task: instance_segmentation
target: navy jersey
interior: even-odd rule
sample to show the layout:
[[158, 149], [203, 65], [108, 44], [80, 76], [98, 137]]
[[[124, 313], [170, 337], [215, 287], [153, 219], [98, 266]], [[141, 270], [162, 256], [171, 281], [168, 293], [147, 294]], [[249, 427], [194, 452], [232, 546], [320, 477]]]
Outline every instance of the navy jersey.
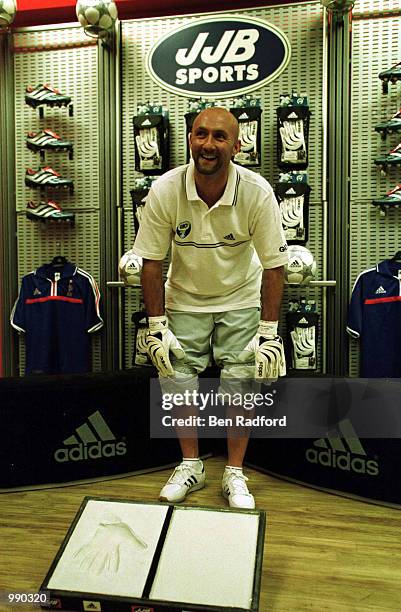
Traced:
[[401, 377], [401, 263], [390, 260], [384, 260], [374, 268], [362, 272], [358, 277], [353, 288], [348, 315], [347, 330], [350, 335], [356, 338], [360, 338], [361, 346], [361, 377]]
[[62, 267], [54, 267], [49, 264], [41, 267], [23, 277], [19, 294], [11, 315], [11, 324], [17, 330], [26, 334], [26, 374], [35, 373], [54, 374], [59, 373], [80, 373], [90, 371], [90, 339], [89, 334], [101, 328], [103, 324], [99, 308], [100, 295], [96, 282], [90, 274], [71, 263], [67, 263]]

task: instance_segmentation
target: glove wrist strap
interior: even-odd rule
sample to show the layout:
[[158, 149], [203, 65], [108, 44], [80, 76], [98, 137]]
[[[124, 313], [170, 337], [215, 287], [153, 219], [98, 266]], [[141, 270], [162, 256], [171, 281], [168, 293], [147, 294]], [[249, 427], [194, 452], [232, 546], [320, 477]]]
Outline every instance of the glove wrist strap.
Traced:
[[263, 336], [266, 337], [273, 337], [277, 336], [278, 332], [278, 321], [270, 321], [260, 320], [258, 329], [258, 333]]
[[168, 328], [168, 324], [167, 317], [164, 315], [160, 316], [153, 316], [148, 317], [148, 321], [149, 329], [150, 332], [155, 332], [163, 330]]

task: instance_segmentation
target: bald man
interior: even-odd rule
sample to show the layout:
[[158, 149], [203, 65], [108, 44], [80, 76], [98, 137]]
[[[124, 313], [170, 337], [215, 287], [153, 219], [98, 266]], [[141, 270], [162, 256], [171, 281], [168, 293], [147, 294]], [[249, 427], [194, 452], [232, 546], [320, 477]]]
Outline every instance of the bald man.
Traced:
[[[240, 149], [238, 122], [225, 108], [213, 107], [201, 112], [195, 119], [190, 137], [191, 162], [168, 172], [154, 182], [147, 198], [142, 221], [133, 249], [143, 259], [142, 290], [149, 321], [147, 345], [149, 355], [158, 372], [163, 394], [196, 393], [198, 389], [198, 376], [213, 360], [221, 369], [219, 392], [224, 393], [227, 422], [233, 425], [227, 429], [228, 462], [222, 478], [222, 494], [229, 502], [230, 507], [251, 509], [255, 507], [254, 497], [248, 489], [242, 467], [249, 437], [249, 428], [238, 429], [236, 417], [242, 409], [226, 403], [231, 394], [248, 392], [255, 380], [274, 380], [286, 373], [283, 344], [277, 330], [283, 287], [283, 266], [287, 260], [287, 247], [281, 224], [279, 209], [271, 187], [260, 175], [233, 163], [232, 159]], [[205, 470], [199, 456], [196, 426], [176, 427], [183, 459], [160, 492], [159, 500], [176, 503], [184, 500], [188, 493], [205, 486]], [[198, 415], [196, 406], [175, 406], [173, 416], [178, 418]], [[171, 246], [171, 261], [165, 286], [161, 268]]]

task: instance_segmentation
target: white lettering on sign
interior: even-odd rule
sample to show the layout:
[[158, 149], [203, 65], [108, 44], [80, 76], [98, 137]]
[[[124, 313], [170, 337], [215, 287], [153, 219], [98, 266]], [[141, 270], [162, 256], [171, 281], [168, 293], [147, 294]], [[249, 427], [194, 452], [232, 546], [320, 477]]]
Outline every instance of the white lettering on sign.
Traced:
[[208, 32], [199, 33], [191, 49], [183, 48], [178, 49], [175, 58], [177, 63], [181, 66], [189, 66], [195, 63], [199, 55], [201, 60], [207, 64], [215, 64], [219, 62], [226, 63], [233, 63], [238, 61], [245, 62], [252, 58], [255, 52], [255, 44], [259, 38], [259, 30], [252, 28], [237, 31], [231, 30], [224, 32], [218, 44], [215, 49], [211, 46], [205, 47], [206, 40], [209, 36]]
[[208, 83], [212, 83], [217, 81], [222, 82], [242, 81], [243, 80], [252, 81], [257, 79], [259, 75], [258, 64], [249, 64], [248, 66], [244, 65], [225, 66], [215, 67], [208, 67], [203, 70], [199, 68], [182, 68], [177, 70], [175, 83], [178, 85], [193, 84], [200, 80]]
[[276, 78], [286, 67], [290, 59], [290, 44], [284, 33], [275, 26], [255, 17], [235, 15], [225, 15], [220, 17], [209, 17], [185, 24], [159, 38], [147, 56], [147, 66], [150, 76], [164, 89], [190, 97], [205, 95], [212, 98], [226, 97], [255, 90]]

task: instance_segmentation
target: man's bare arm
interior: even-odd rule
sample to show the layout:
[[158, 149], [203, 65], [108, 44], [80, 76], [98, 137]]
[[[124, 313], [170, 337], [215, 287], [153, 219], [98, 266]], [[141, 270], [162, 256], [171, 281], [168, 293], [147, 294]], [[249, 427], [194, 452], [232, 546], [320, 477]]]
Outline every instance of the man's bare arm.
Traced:
[[165, 313], [164, 290], [163, 272], [162, 271], [163, 261], [155, 260], [143, 259], [143, 267], [141, 277], [142, 290], [146, 309], [148, 316], [161, 316]]
[[261, 319], [265, 321], [277, 321], [280, 317], [280, 312], [283, 293], [284, 279], [284, 266], [270, 269], [264, 269], [262, 279], [261, 301], [262, 305], [261, 315]]

